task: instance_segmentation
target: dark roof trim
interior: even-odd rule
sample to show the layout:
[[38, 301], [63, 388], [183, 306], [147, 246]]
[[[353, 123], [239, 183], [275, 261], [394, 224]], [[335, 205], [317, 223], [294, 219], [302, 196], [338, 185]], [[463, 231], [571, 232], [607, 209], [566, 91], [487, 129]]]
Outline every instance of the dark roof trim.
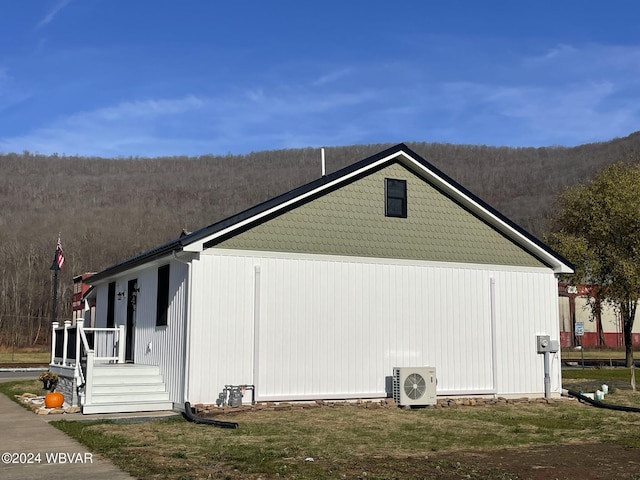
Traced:
[[[285, 199], [280, 203], [267, 207], [244, 218], [239, 220], [239, 222], [253, 218], [254, 220], [230, 232], [204, 243], [204, 249], [209, 248], [224, 241], [270, 220], [296, 208], [311, 202], [320, 197], [358, 180], [384, 168], [393, 163], [399, 163], [397, 159], [392, 159], [380, 165], [375, 168], [362, 171], [351, 177], [348, 181], [336, 183], [331, 180], [324, 181], [289, 198]], [[265, 216], [258, 216], [262, 213], [273, 209], [279, 205], [289, 202], [290, 200], [294, 200], [285, 207], [276, 210]], [[304, 195], [315, 190], [315, 193], [304, 197]], [[320, 187], [333, 183], [324, 189]], [[310, 186], [316, 182], [305, 185], [305, 187]]]
[[88, 279], [88, 283], [95, 283], [123, 272], [141, 265], [166, 256], [171, 254], [174, 251], [179, 251], [183, 249], [179, 238], [177, 239], [142, 253], [136, 256], [123, 261], [95, 274]]
[[404, 150], [411, 151], [403, 144], [399, 144], [370, 157], [350, 165], [344, 168], [294, 189], [257, 205], [209, 226], [194, 232], [183, 239], [188, 241], [184, 245], [193, 243], [260, 214], [291, 201], [306, 194], [338, 180], [360, 170], [368, 165], [395, 153]]
[[[317, 194], [308, 199], [302, 197], [327, 185], [338, 182], [332, 189], [354, 181], [370, 173], [366, 167], [399, 153], [405, 154], [450, 187], [486, 211], [501, 223], [507, 226], [519, 235], [545, 252], [560, 263], [573, 270], [570, 262], [541, 241], [526, 231], [414, 152], [403, 143], [401, 143], [325, 176], [266, 201], [232, 216], [188, 234], [110, 267], [92, 276], [91, 281], [100, 281], [141, 265], [182, 250], [192, 244], [203, 241], [207, 247], [221, 240], [204, 240], [223, 231], [238, 226], [241, 232], [251, 227], [239, 225], [272, 210], [301, 198], [299, 202], [295, 202], [286, 208], [289, 209], [317, 197]], [[228, 238], [238, 232], [234, 230], [223, 238]], [[360, 175], [352, 175], [360, 170], [366, 170]], [[398, 158], [391, 158], [388, 163], [396, 162]], [[508, 236], [517, 243], [517, 239]], [[256, 223], [263, 221], [257, 218]], [[378, 167], [385, 167], [386, 163]], [[519, 244], [526, 249], [526, 245]]]
[[401, 146], [408, 149], [404, 144], [400, 144], [342, 169], [266, 201], [232, 216], [178, 238], [109, 267], [91, 277], [91, 281], [100, 281], [159, 258], [169, 255], [174, 251], [178, 252], [182, 250], [184, 246], [191, 244], [252, 217], [329, 183], [358, 170], [370, 163], [402, 150]]

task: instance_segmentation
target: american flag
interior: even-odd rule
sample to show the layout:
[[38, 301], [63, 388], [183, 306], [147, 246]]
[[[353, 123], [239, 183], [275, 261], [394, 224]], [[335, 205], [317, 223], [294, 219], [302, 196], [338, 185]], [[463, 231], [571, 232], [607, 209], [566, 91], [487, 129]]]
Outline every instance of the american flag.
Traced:
[[55, 261], [57, 264], [59, 269], [62, 269], [63, 266], [65, 261], [64, 254], [61, 242], [60, 236], [59, 235], [57, 243]]

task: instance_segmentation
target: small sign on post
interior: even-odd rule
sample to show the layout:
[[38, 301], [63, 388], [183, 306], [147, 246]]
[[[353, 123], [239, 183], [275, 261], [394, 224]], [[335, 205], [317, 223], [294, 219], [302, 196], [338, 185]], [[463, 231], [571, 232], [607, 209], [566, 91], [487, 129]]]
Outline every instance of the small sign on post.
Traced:
[[[575, 326], [574, 330], [575, 334], [576, 337], [580, 337], [584, 336], [584, 322], [575, 322]], [[581, 344], [580, 348], [582, 363], [582, 369], [584, 369], [584, 349]], [[579, 342], [582, 344], [582, 341]]]

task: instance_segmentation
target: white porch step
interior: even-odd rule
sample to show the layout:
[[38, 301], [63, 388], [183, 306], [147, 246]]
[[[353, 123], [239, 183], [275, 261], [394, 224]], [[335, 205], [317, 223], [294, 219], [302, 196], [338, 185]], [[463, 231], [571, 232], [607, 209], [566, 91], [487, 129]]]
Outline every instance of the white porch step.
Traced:
[[93, 372], [95, 377], [97, 375], [103, 377], [115, 376], [144, 375], [142, 376], [151, 375], [159, 375], [159, 367], [152, 365], [130, 364], [123, 363], [119, 364], [101, 364], [99, 363], [94, 365]]
[[134, 364], [95, 364], [93, 370], [93, 377], [91, 403], [83, 405], [82, 410], [83, 414], [97, 413], [142, 412], [147, 411], [170, 410], [174, 407], [159, 370], [158, 366]]
[[163, 379], [161, 375], [137, 375], [129, 374], [121, 376], [111, 375], [103, 375], [99, 374], [96, 376], [94, 370], [94, 388], [96, 385], [113, 386], [127, 384], [150, 384], [163, 383]]
[[116, 393], [121, 394], [130, 393], [165, 392], [166, 389], [164, 383], [160, 380], [159, 382], [125, 383], [110, 384], [100, 383], [99, 384], [94, 382], [92, 391], [94, 396], [104, 394], [114, 394]]
[[103, 403], [103, 404], [137, 402], [156, 402], [169, 401], [169, 393], [165, 391], [142, 392], [136, 391], [134, 392], [121, 392], [96, 394], [94, 391], [92, 398], [92, 404], [96, 404]]
[[170, 402], [124, 402], [120, 403], [98, 404], [86, 405], [82, 407], [82, 414], [112, 413], [146, 412], [155, 411], [165, 411], [173, 409], [173, 403], [169, 401]]

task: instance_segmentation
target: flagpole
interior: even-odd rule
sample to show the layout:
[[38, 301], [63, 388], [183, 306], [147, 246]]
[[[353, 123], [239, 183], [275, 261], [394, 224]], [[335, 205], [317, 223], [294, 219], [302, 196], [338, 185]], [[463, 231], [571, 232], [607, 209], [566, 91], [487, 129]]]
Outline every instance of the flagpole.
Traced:
[[53, 282], [52, 305], [52, 312], [51, 321], [52, 323], [56, 321], [57, 313], [57, 302], [58, 280], [58, 276], [59, 266], [57, 260], [57, 249], [54, 258], [54, 260], [49, 270], [53, 270]]
[[51, 319], [52, 323], [56, 322], [57, 316], [57, 302], [58, 280], [58, 273], [64, 261], [61, 243], [59, 235], [53, 262], [50, 268], [54, 272], [53, 279], [52, 307], [52, 315]]

